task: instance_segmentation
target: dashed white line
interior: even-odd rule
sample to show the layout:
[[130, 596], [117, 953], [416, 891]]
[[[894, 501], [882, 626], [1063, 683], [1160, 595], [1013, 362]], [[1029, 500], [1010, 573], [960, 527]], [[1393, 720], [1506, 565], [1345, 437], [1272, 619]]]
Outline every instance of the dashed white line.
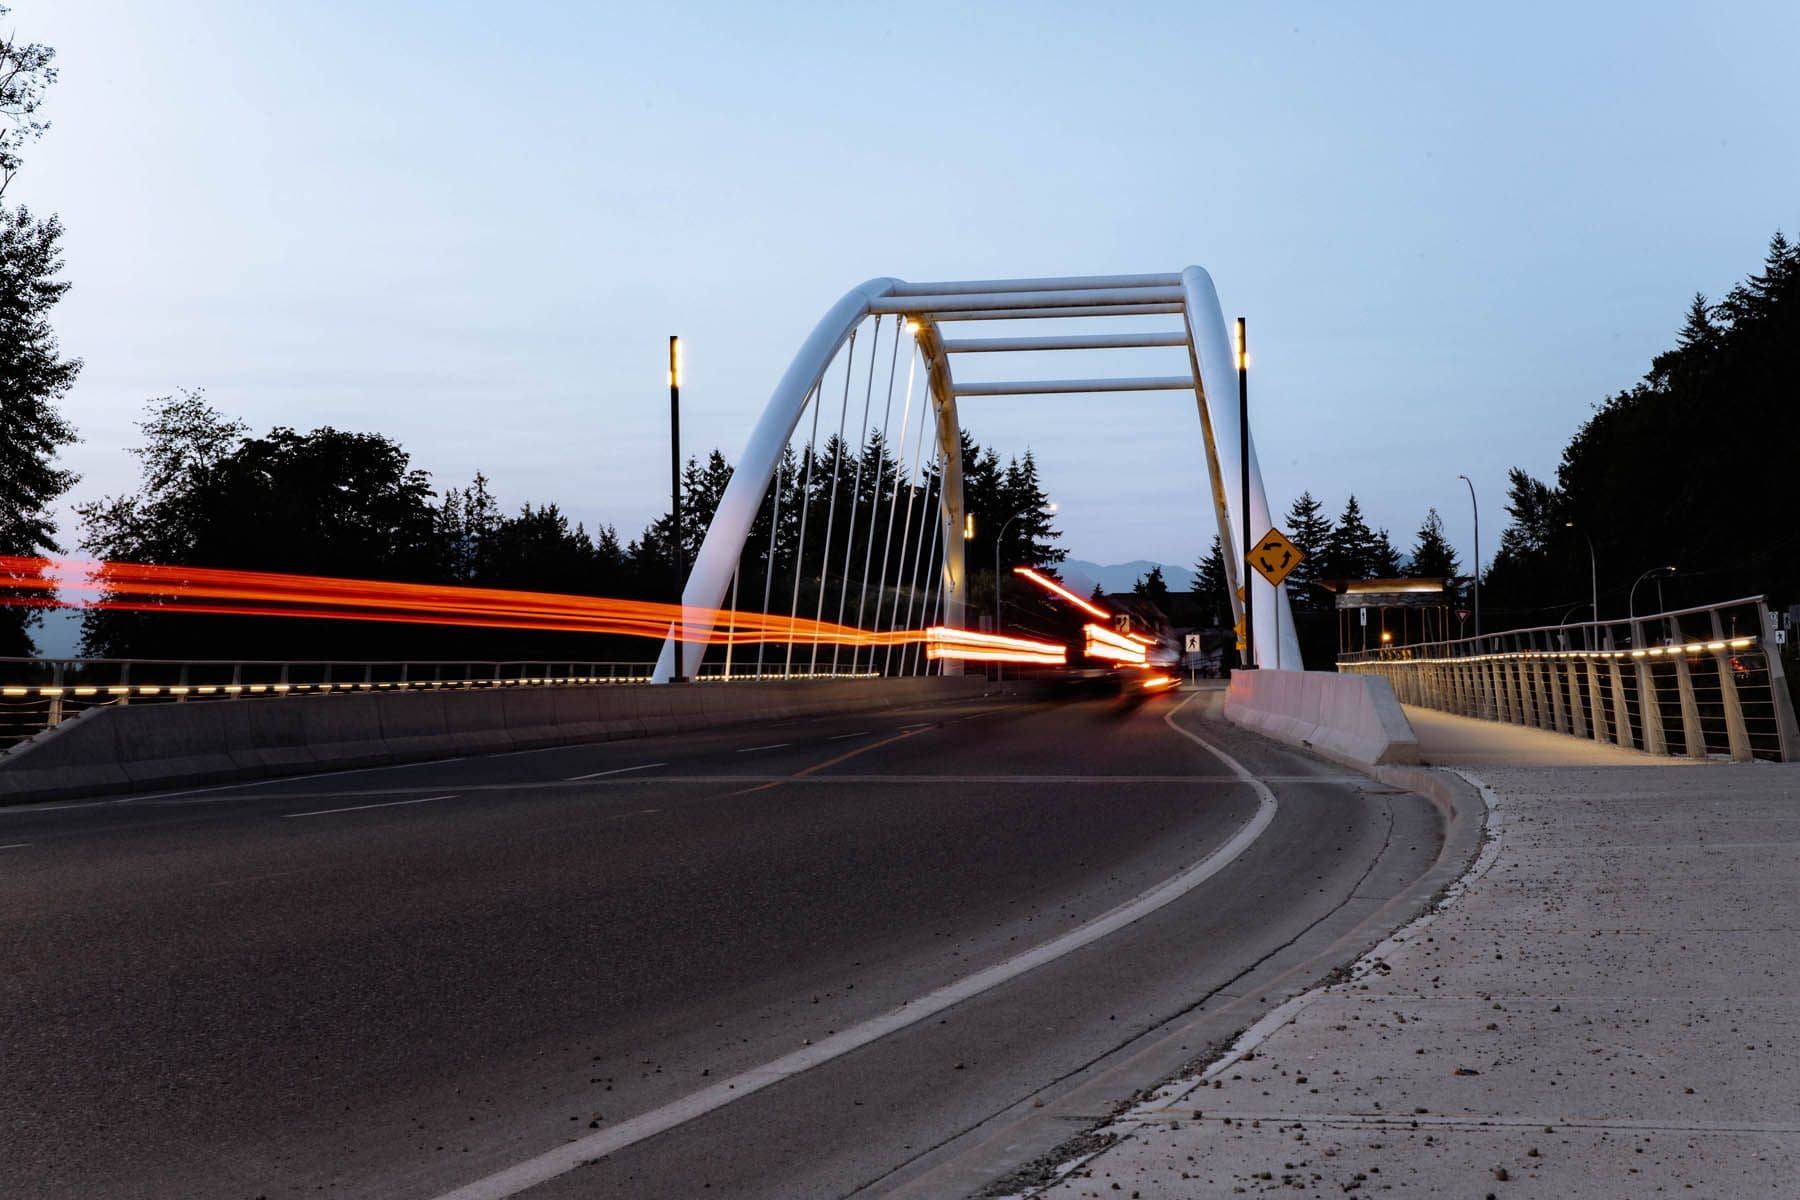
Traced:
[[870, 736], [872, 731], [859, 731], [832, 736], [826, 740], [833, 740], [831, 741], [860, 737]]
[[1172, 729], [1207, 749], [1259, 795], [1256, 813], [1213, 853], [1132, 900], [1080, 926], [1016, 956], [962, 978], [813, 1044], [687, 1095], [607, 1129], [578, 1138], [443, 1195], [438, 1200], [504, 1200], [603, 1157], [829, 1061], [914, 1024], [1102, 938], [1167, 905], [1219, 873], [1260, 837], [1273, 820], [1278, 806], [1270, 789], [1223, 751], [1171, 720], [1179, 705], [1165, 718]]
[[793, 743], [779, 743], [738, 749], [736, 753], [748, 753], [790, 747]]
[[434, 801], [454, 798], [455, 793], [436, 796], [334, 808], [282, 814], [284, 819], [318, 816], [380, 808], [420, 804]]
[[564, 782], [575, 782], [588, 780], [625, 773], [668, 766], [667, 762], [658, 762], [617, 768], [565, 778]]
[[20, 842], [22, 843], [16, 843], [0, 845], [0, 850], [4, 850], [18, 848], [23, 848], [32, 845], [32, 843]]

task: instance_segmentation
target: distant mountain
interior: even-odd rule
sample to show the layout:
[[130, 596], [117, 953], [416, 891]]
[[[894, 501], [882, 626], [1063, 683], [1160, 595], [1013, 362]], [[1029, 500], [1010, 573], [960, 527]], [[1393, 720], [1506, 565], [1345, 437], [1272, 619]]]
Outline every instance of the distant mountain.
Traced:
[[1192, 591], [1195, 585], [1195, 573], [1188, 567], [1143, 560], [1104, 565], [1085, 560], [1069, 559], [1058, 565], [1059, 573], [1072, 589], [1083, 595], [1089, 595], [1097, 584], [1109, 593], [1129, 593], [1139, 578], [1157, 566], [1161, 566], [1166, 584], [1174, 592]]

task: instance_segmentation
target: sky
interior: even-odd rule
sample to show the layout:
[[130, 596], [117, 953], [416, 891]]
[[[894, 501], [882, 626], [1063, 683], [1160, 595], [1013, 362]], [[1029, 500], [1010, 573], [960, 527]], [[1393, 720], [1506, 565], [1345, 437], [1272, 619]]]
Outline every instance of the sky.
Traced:
[[[1432, 505], [1467, 561], [1472, 547], [1466, 472], [1483, 503], [1483, 558], [1497, 546], [1508, 467], [1552, 475], [1562, 446], [1596, 404], [1634, 382], [1672, 338], [1695, 291], [1715, 296], [1757, 267], [1774, 229], [1800, 230], [1800, 74], [1791, 66], [1800, 13], [1796, 4], [1221, 5], [508, 3], [16, 0], [4, 27], [55, 47], [61, 74], [46, 108], [53, 125], [6, 198], [63, 217], [70, 293], [54, 316], [65, 350], [87, 364], [64, 408], [85, 439], [66, 459], [83, 477], [70, 503], [134, 488], [136, 421], [146, 400], [189, 387], [253, 427], [330, 425], [391, 435], [444, 487], [485, 471], [503, 504], [555, 501], [574, 517], [633, 535], [667, 505], [666, 336], [684, 336], [683, 440], [735, 459], [771, 388], [806, 333], [843, 291], [872, 276], [930, 279], [1210, 270], [1228, 315], [1249, 320], [1254, 431], [1274, 507], [1309, 489], [1335, 514], [1350, 493], [1404, 547]], [[1213, 534], [1193, 400], [1151, 394], [1090, 400], [966, 402], [964, 426], [1006, 454], [1034, 450], [1074, 558], [1193, 563]]]

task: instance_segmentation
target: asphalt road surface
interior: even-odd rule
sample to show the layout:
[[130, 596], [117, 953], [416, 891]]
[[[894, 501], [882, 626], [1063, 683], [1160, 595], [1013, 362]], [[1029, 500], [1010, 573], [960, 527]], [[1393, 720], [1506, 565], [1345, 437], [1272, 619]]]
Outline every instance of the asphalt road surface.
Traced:
[[[528, 1197], [966, 1195], [1071, 1135], [1137, 1086], [1150, 1083], [1402, 923], [1407, 890], [1439, 854], [1441, 825], [1429, 804], [1209, 720], [1205, 696], [1065, 703], [997, 699], [73, 804], [0, 810], [0, 1195], [27, 1197], [421, 1197], [511, 1194], [497, 1174], [671, 1105], [670, 1127], [532, 1184]], [[1266, 782], [1274, 819], [1218, 873], [1125, 927], [765, 1087], [754, 1069], [920, 1005], [927, 994], [1066, 935], [1204, 861], [1268, 811], [1263, 795], [1185, 728]], [[690, 1099], [722, 1083], [734, 1101], [708, 1109]]]

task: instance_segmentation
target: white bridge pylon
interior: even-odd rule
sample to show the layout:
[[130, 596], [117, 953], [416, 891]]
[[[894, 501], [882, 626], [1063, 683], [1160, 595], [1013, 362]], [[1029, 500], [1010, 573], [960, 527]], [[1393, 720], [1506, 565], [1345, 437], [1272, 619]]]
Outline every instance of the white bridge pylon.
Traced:
[[[1235, 351], [1210, 274], [1192, 265], [1179, 273], [916, 283], [877, 277], [851, 290], [819, 320], [774, 389], [740, 456], [685, 584], [682, 605], [696, 617], [683, 631], [682, 675], [697, 673], [712, 628], [703, 617], [725, 606], [735, 570], [790, 439], [841, 348], [866, 318], [890, 315], [905, 320], [926, 366], [926, 383], [935, 417], [941, 476], [937, 537], [942, 543], [937, 620], [964, 625], [967, 584], [963, 547], [965, 521], [957, 401], [964, 397], [1180, 390], [1195, 394], [1208, 491], [1224, 556], [1236, 619], [1244, 615], [1236, 591], [1242, 583], [1239, 428]], [[996, 357], [1014, 353], [1185, 346], [1190, 370], [1180, 375], [957, 382], [951, 360], [965, 353]], [[1255, 654], [1260, 665], [1297, 669], [1302, 665], [1285, 587], [1272, 589], [1257, 578], [1244, 588], [1254, 608]], [[1034, 323], [1066, 319], [1160, 316], [1179, 318], [1165, 330], [1064, 334]], [[1253, 440], [1249, 456], [1251, 537], [1273, 525]], [[945, 337], [945, 324], [1007, 322], [1009, 336], [973, 338]], [[652, 680], [666, 683], [673, 673], [675, 646], [673, 630], [658, 659]], [[1020, 321], [1045, 332], [1012, 334]]]

